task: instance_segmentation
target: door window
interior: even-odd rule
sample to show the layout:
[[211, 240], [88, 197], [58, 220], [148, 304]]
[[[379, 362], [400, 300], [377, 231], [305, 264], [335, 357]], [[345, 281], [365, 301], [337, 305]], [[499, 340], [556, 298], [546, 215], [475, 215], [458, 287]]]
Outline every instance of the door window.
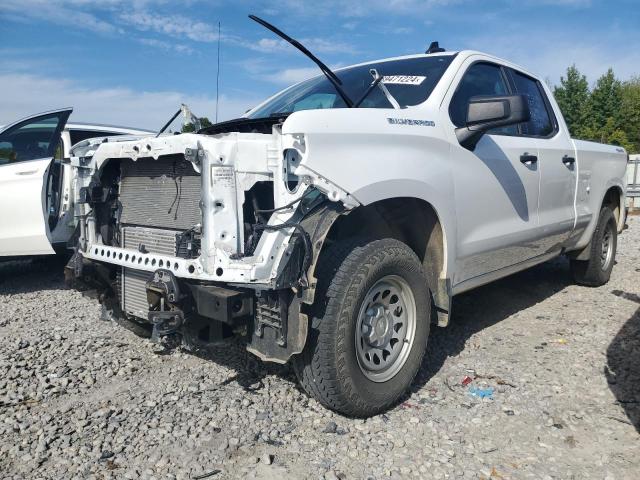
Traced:
[[530, 120], [521, 125], [522, 133], [529, 136], [547, 137], [555, 131], [554, 123], [549, 114], [544, 95], [538, 81], [516, 71], [511, 70], [516, 93], [521, 94], [526, 96], [530, 110]]
[[11, 142], [3, 141], [0, 144], [0, 165], [10, 163], [13, 156], [13, 147]]
[[58, 112], [50, 115], [39, 117], [35, 120], [31, 119], [19, 124], [0, 134], [0, 165], [54, 157], [55, 151], [59, 141], [60, 124], [64, 125], [69, 112]]
[[[465, 126], [469, 101], [472, 97], [478, 96], [497, 95], [509, 95], [507, 83], [500, 67], [494, 64], [483, 62], [472, 64], [465, 73], [459, 84], [450, 104], [449, 112], [452, 123], [459, 128]], [[488, 132], [490, 134], [508, 134], [513, 135], [517, 133], [517, 127], [513, 125], [494, 129]]]

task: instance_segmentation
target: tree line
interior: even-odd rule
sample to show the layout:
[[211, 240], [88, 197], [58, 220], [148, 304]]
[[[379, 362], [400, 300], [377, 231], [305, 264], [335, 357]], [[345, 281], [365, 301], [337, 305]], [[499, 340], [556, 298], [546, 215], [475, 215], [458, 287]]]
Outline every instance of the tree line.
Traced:
[[586, 76], [580, 73], [574, 64], [567, 69], [566, 76], [561, 77], [560, 84], [553, 87], [553, 92], [572, 136], [576, 138], [618, 145], [623, 147], [630, 153], [640, 153], [640, 75], [623, 82], [616, 78], [611, 68], [596, 81], [591, 89]]

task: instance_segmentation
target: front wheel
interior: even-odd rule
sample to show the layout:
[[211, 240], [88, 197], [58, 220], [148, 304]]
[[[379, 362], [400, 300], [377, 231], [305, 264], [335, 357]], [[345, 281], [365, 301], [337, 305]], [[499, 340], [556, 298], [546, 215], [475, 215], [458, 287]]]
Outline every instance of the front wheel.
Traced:
[[596, 227], [591, 240], [588, 260], [579, 260], [571, 259], [570, 264], [573, 277], [577, 284], [596, 287], [606, 284], [609, 280], [614, 265], [617, 245], [617, 227], [615, 217], [611, 209], [605, 206], [601, 209]]
[[304, 352], [294, 359], [294, 368], [303, 388], [325, 406], [342, 414], [359, 417], [367, 417], [384, 411], [399, 399], [409, 388], [420, 366], [425, 352], [430, 323], [430, 298], [428, 284], [421, 263], [413, 251], [397, 240], [383, 239], [335, 246], [324, 255], [318, 277], [319, 285], [309, 337]]

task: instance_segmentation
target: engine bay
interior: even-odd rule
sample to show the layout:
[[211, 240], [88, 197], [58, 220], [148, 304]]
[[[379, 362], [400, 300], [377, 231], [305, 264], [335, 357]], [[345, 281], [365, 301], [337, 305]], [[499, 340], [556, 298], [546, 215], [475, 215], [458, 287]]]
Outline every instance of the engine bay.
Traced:
[[248, 133], [187, 134], [102, 145], [85, 156], [71, 159], [77, 171], [77, 215], [80, 226], [79, 248], [68, 268], [68, 277], [77, 282], [87, 277], [95, 280], [83, 288], [95, 291], [110, 315], [148, 326], [156, 337], [180, 333], [200, 342], [211, 343], [233, 334], [241, 334], [250, 344], [249, 349], [263, 358], [282, 362], [302, 349], [306, 335], [306, 317], [300, 313], [310, 286], [308, 274], [314, 259], [313, 239], [325, 235], [330, 223], [319, 228], [322, 219], [328, 216], [335, 218], [343, 207], [328, 199], [327, 193], [316, 186], [312, 177], [299, 175], [296, 168], [305, 152], [304, 139], [282, 136], [278, 125], [272, 125], [272, 134]]

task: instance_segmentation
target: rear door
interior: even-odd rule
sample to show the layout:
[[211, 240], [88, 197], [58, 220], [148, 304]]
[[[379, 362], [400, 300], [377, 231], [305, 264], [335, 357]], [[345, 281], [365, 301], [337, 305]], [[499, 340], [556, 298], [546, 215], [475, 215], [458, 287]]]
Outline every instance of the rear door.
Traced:
[[[522, 138], [516, 125], [492, 130], [483, 136], [473, 151], [455, 145], [452, 153], [456, 206], [458, 247], [457, 283], [511, 266], [542, 254], [537, 240], [538, 218], [538, 194], [540, 175], [537, 163], [537, 149], [535, 139]], [[483, 95], [503, 95], [512, 93], [505, 70], [502, 66], [491, 62], [471, 60], [458, 83], [449, 105], [449, 115], [453, 128], [465, 125], [468, 105], [471, 98]]]
[[54, 253], [49, 238], [50, 234], [48, 225], [47, 196], [48, 171], [60, 140], [61, 133], [73, 109], [68, 108], [36, 115], [10, 125], [0, 132], [0, 256], [12, 256], [50, 254]]
[[540, 174], [539, 214], [541, 247], [548, 252], [559, 250], [572, 232], [575, 221], [575, 211], [574, 206], [577, 177], [577, 170], [575, 149], [568, 133], [560, 128], [543, 85], [535, 79], [515, 70], [509, 69], [515, 92], [527, 96], [531, 113], [531, 120], [521, 126], [522, 135], [536, 141]]

